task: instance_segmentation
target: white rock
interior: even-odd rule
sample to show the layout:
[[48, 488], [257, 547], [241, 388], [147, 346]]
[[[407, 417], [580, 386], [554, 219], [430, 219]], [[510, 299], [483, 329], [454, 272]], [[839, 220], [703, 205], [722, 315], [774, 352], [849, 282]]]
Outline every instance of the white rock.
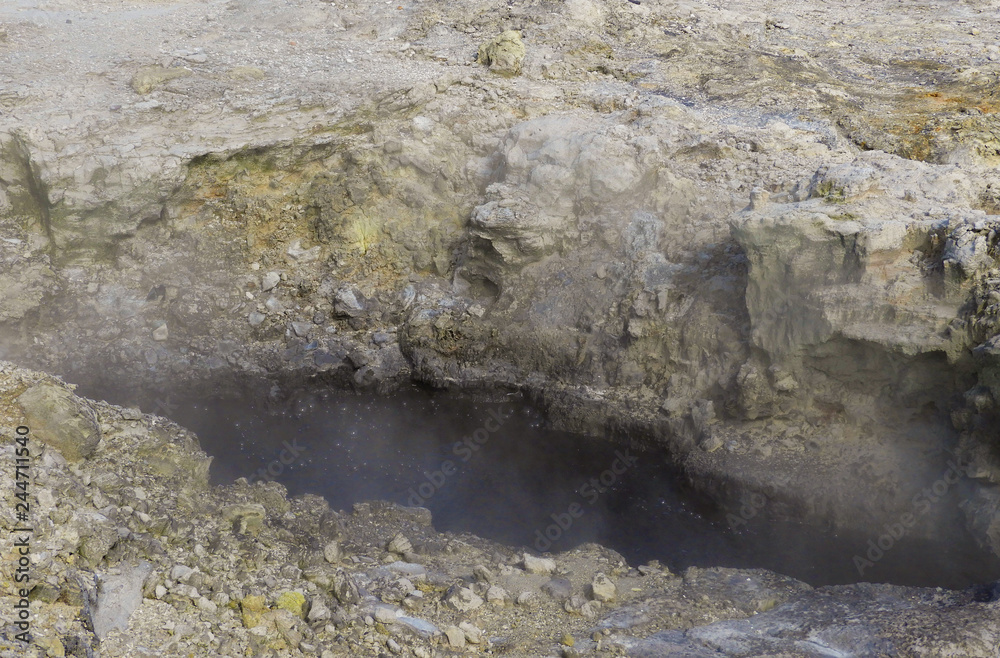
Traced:
[[533, 556], [528, 553], [524, 553], [523, 559], [524, 569], [529, 573], [547, 575], [553, 573], [556, 569], [556, 564], [554, 560], [547, 558], [541, 558]]
[[617, 589], [615, 583], [603, 573], [597, 573], [593, 578], [591, 586], [593, 598], [598, 601], [605, 602], [611, 601], [615, 599], [617, 593]]

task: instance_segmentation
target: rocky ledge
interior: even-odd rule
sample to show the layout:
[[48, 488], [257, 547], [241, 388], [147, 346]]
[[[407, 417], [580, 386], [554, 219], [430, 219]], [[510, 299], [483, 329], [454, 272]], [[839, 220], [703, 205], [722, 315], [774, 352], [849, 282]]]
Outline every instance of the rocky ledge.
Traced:
[[[33, 504], [30, 514], [31, 642], [18, 641], [17, 597], [12, 587], [18, 567], [17, 550], [6, 541], [0, 570], [0, 644], [3, 656], [409, 656], [420, 658], [474, 654], [520, 656], [795, 656], [868, 655], [992, 657], [1000, 640], [1000, 593], [990, 586], [962, 592], [866, 584], [816, 588], [770, 571], [695, 567], [677, 575], [659, 564], [629, 565], [615, 552], [592, 544], [554, 555], [539, 555], [467, 535], [435, 532], [429, 510], [371, 501], [341, 512], [313, 494], [289, 499], [280, 483], [239, 480], [227, 486], [208, 486], [209, 459], [191, 433], [164, 418], [77, 397], [69, 386], [52, 377], [0, 363], [1, 487], [12, 492], [17, 428], [27, 426]], [[0, 526], [7, 537], [25, 522], [4, 506]]]

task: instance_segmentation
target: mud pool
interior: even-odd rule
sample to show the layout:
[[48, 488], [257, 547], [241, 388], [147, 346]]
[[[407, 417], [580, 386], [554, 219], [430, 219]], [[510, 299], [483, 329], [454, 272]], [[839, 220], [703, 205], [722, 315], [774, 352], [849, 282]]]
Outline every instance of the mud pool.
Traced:
[[[467, 532], [515, 546], [555, 552], [593, 541], [618, 550], [633, 566], [656, 560], [676, 571], [693, 565], [772, 569], [815, 585], [872, 582], [962, 588], [995, 580], [1000, 573], [1000, 562], [978, 548], [957, 523], [947, 543], [902, 537], [860, 574], [854, 557], [870, 558], [868, 540], [879, 536], [836, 533], [822, 528], [768, 518], [766, 497], [747, 498], [741, 506], [721, 507], [688, 487], [665, 451], [644, 450], [546, 428], [543, 413], [516, 394], [491, 399], [415, 388], [384, 396], [362, 396], [334, 391], [312, 393], [281, 402], [251, 393], [240, 399], [187, 398], [178, 393], [147, 399], [141, 407], [167, 416], [198, 434], [204, 450], [214, 457], [211, 477], [216, 485], [240, 478], [280, 481], [292, 495], [311, 493], [324, 496], [334, 508], [348, 509], [356, 502], [378, 499], [430, 508], [437, 531]], [[80, 392], [135, 404], [134, 393], [88, 390]], [[958, 495], [941, 504], [959, 505]]]

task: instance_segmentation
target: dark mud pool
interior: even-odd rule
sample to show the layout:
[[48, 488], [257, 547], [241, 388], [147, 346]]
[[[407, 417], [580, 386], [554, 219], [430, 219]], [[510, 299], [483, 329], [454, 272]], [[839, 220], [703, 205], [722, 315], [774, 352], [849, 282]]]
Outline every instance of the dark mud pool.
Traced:
[[[516, 395], [485, 401], [466, 395], [412, 388], [383, 397], [324, 391], [279, 404], [248, 396], [241, 399], [188, 399], [175, 393], [156, 411], [197, 432], [204, 450], [214, 456], [212, 482], [225, 483], [240, 478], [281, 481], [293, 496], [311, 492], [325, 497], [334, 509], [348, 509], [356, 502], [377, 499], [430, 508], [438, 531], [466, 532], [535, 551], [561, 551], [592, 540], [617, 550], [634, 566], [656, 559], [676, 571], [691, 566], [721, 566], [771, 569], [818, 586], [862, 581], [959, 588], [995, 580], [1000, 574], [999, 562], [977, 548], [970, 538], [954, 534], [946, 544], [901, 538], [859, 574], [855, 555], [867, 559], [869, 536], [837, 534], [812, 526], [768, 519], [766, 498], [756, 496], [726, 510], [690, 490], [663, 450], [644, 450], [545, 428], [544, 415]], [[107, 391], [84, 391], [121, 404], [136, 403]], [[142, 403], [144, 411], [154, 411], [155, 402]]]

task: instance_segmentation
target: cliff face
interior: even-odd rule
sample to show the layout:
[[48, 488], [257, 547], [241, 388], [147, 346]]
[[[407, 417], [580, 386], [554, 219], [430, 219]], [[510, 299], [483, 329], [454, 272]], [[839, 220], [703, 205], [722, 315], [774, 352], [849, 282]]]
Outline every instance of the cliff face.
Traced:
[[16, 3], [0, 8], [0, 290], [0, 356], [106, 388], [122, 384], [156, 390], [181, 381], [208, 387], [269, 378], [293, 386], [309, 381], [383, 391], [411, 378], [442, 386], [518, 387], [545, 404], [555, 425], [584, 432], [629, 435], [670, 445], [696, 485], [725, 501], [767, 490], [771, 514], [866, 529], [907, 512], [918, 484], [933, 482], [953, 457], [967, 465], [968, 502], [959, 510], [938, 507], [915, 532], [932, 537], [958, 517], [1000, 555], [1000, 466], [996, 457], [995, 401], [1000, 393], [995, 325], [1000, 297], [996, 247], [1000, 191], [996, 85], [1000, 56], [991, 4], [836, 3], [792, 13], [780, 6], [750, 0], [722, 9], [701, 3], [588, 1], [338, 6], [314, 1], [80, 3], [66, 0], [49, 4]]

